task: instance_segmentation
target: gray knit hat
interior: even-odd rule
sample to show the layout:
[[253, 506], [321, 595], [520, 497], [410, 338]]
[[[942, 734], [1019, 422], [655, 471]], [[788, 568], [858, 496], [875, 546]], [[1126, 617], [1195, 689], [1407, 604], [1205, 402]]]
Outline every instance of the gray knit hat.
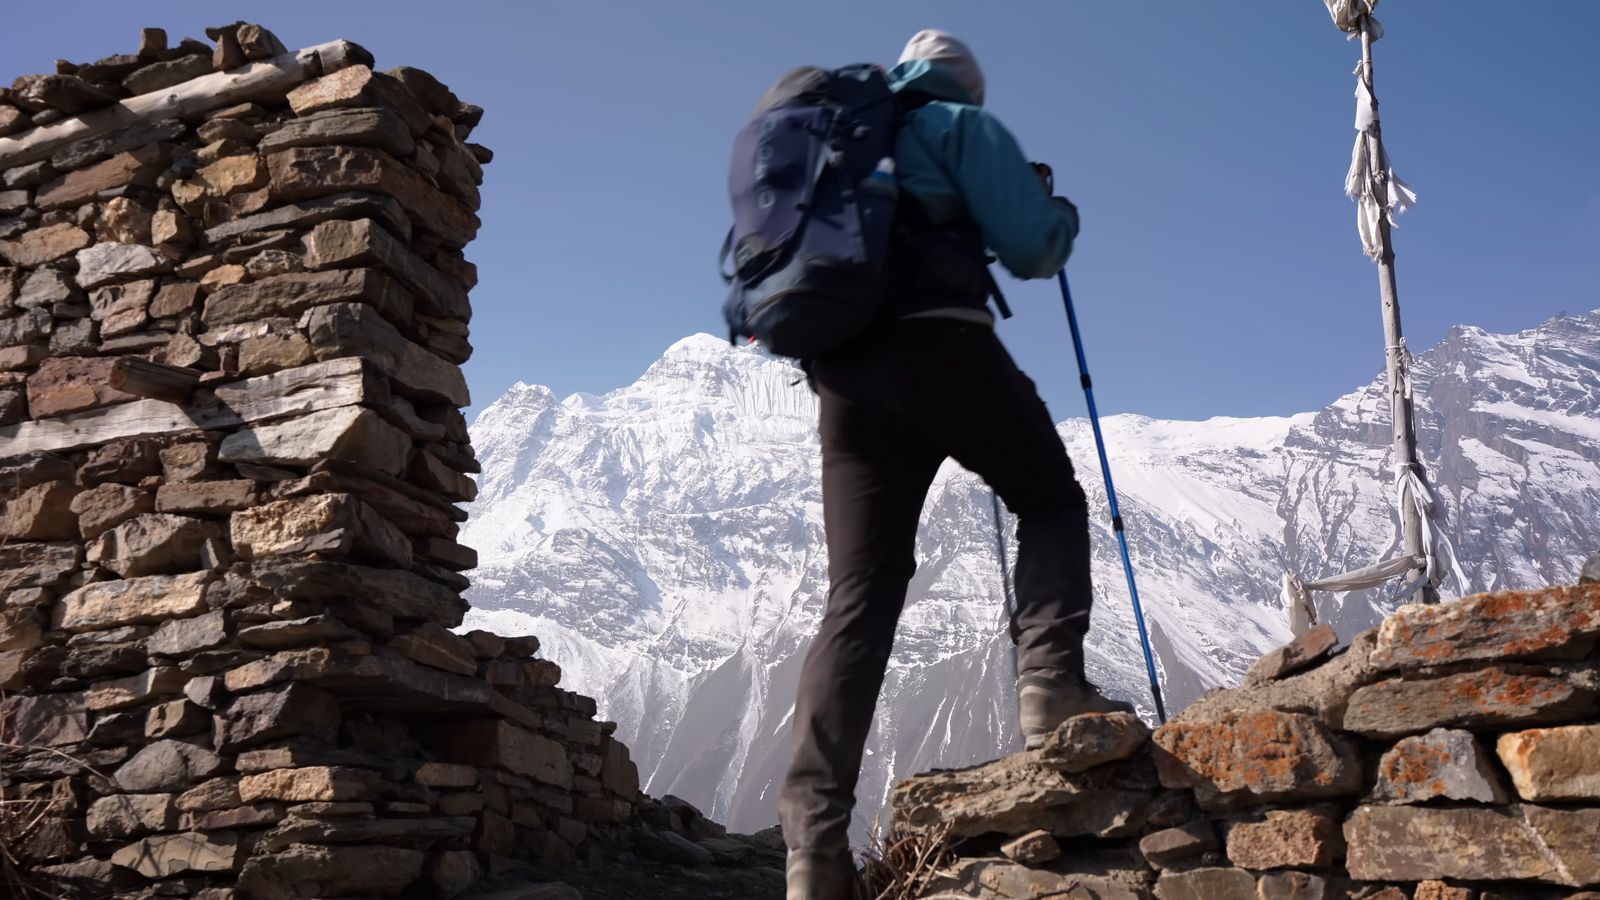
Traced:
[[935, 29], [922, 30], [910, 39], [900, 57], [900, 63], [915, 60], [926, 60], [937, 64], [952, 75], [956, 80], [971, 96], [975, 104], [982, 105], [984, 101], [985, 83], [984, 75], [969, 47], [962, 41], [949, 33]]

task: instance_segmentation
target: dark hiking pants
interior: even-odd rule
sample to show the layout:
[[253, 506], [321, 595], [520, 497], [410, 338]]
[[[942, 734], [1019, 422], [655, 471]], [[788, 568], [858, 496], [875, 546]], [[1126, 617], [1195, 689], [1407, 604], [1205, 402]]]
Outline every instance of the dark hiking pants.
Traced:
[[1034, 385], [1016, 366], [991, 329], [950, 319], [901, 320], [860, 351], [816, 361], [810, 371], [819, 398], [823, 492], [830, 584], [827, 606], [801, 672], [793, 721], [794, 757], [780, 797], [780, 814], [788, 847], [826, 851], [845, 848], [861, 759], [909, 581], [915, 569], [914, 545], [925, 494], [947, 456], [983, 478], [1018, 519], [1016, 606], [1010, 626], [1021, 672], [1047, 668], [1082, 672], [1081, 650], [1091, 605], [1087, 506], [1062, 442]]

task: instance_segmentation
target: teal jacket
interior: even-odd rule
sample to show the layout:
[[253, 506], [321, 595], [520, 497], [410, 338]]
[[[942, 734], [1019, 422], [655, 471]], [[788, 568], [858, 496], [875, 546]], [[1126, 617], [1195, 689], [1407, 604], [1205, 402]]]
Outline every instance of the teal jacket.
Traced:
[[1079, 229], [1078, 215], [1070, 205], [1050, 198], [1011, 133], [993, 116], [971, 102], [971, 96], [935, 63], [918, 59], [897, 65], [889, 75], [893, 90], [914, 90], [938, 98], [906, 116], [895, 147], [897, 185], [920, 200], [933, 222], [939, 225], [967, 215], [976, 223], [989, 250], [1017, 278], [1052, 278], [1066, 263]]

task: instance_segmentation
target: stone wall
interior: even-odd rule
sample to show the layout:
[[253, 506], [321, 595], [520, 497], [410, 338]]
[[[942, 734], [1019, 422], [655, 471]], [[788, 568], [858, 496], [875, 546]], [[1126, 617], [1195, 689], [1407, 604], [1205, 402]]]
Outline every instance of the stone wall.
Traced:
[[953, 839], [950, 864], [928, 893], [942, 896], [1194, 900], [1498, 900], [1600, 896], [1600, 583], [1536, 591], [1484, 594], [1437, 606], [1407, 606], [1336, 654], [1337, 639], [1325, 625], [1259, 661], [1242, 687], [1210, 692], [1153, 734], [1129, 714], [1069, 719], [1041, 748], [972, 769], [919, 776], [899, 784], [892, 799], [900, 828]]
[[[537, 640], [457, 633], [473, 552], [455, 541], [477, 470], [462, 413], [472, 267], [461, 250], [474, 237], [485, 148], [466, 142], [482, 113], [420, 69], [373, 70], [369, 53], [343, 40], [291, 54], [262, 27], [237, 22], [168, 50], [164, 33], [147, 30], [138, 52], [22, 78], [0, 96], [0, 603], [0, 767], [6, 856], [50, 884], [44, 896], [237, 897], [452, 896], [506, 859], [585, 860], [623, 842], [645, 808], [633, 764], [589, 699], [557, 688], [559, 668], [534, 656]], [[681, 831], [692, 816], [647, 810]]]

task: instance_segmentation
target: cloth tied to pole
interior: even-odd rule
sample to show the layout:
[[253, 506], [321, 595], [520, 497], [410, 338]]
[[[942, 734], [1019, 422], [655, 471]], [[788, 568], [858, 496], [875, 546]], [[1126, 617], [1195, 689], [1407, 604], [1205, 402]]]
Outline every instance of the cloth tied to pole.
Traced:
[[[1356, 114], [1354, 126], [1358, 132], [1345, 182], [1345, 194], [1357, 202], [1358, 231], [1366, 254], [1376, 261], [1382, 254], [1378, 233], [1380, 217], [1386, 218], [1390, 227], [1398, 227], [1397, 215], [1415, 206], [1417, 202], [1417, 193], [1395, 174], [1381, 139], [1377, 103], [1372, 91], [1367, 63], [1364, 59], [1356, 65]], [[1375, 41], [1382, 37], [1382, 27], [1372, 13], [1378, 0], [1324, 0], [1334, 23], [1353, 40], [1360, 37], [1364, 27], [1371, 40]]]
[[[1347, 33], [1349, 41], [1358, 39], [1360, 34], [1360, 19], [1364, 16], [1371, 16], [1379, 0], [1323, 0], [1336, 26]], [[1372, 40], [1377, 41], [1382, 35], [1382, 29], [1375, 18], [1370, 20], [1372, 30]]]
[[[1439, 525], [1440, 507], [1419, 466], [1402, 463], [1395, 466], [1395, 500], [1397, 510], [1416, 509], [1422, 530], [1423, 557], [1408, 555], [1403, 552], [1365, 567], [1308, 582], [1292, 571], [1284, 571], [1280, 600], [1289, 613], [1292, 635], [1302, 635], [1319, 621], [1311, 591], [1345, 592], [1373, 588], [1408, 572], [1414, 573], [1384, 599], [1388, 605], [1410, 595], [1425, 583], [1438, 588], [1448, 579], [1454, 580], [1458, 591], [1462, 585], [1457, 575], [1459, 565], [1452, 546]], [[1400, 358], [1397, 389], [1409, 399], [1412, 395], [1411, 371], [1414, 360], [1403, 340], [1397, 348]]]

